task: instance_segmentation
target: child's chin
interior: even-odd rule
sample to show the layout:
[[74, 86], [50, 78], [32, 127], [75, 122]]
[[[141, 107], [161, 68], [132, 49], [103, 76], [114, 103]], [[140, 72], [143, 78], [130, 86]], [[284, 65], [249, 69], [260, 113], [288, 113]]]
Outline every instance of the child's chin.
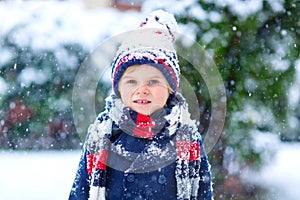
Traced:
[[146, 107], [146, 106], [144, 107], [138, 107], [130, 108], [137, 112], [144, 115], [150, 115], [154, 113], [156, 111], [160, 109], [161, 109], [161, 108], [157, 106], [158, 107], [150, 106]]
[[137, 112], [144, 115], [151, 115], [152, 113], [152, 112], [138, 111]]
[[154, 112], [150, 110], [136, 109], [135, 111], [141, 114], [146, 115], [150, 115]]

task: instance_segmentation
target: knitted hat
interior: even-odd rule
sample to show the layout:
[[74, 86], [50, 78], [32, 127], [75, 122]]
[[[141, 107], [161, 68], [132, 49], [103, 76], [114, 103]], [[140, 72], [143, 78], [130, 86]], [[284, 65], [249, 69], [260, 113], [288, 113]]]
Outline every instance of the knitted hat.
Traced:
[[160, 70], [165, 77], [173, 91], [173, 96], [178, 89], [179, 85], [180, 69], [178, 64], [178, 60], [175, 49], [174, 50], [175, 35], [177, 31], [177, 23], [173, 15], [162, 10], [156, 10], [147, 17], [142, 22], [138, 28], [128, 33], [122, 42], [112, 63], [112, 76], [114, 93], [119, 96], [118, 85], [120, 79], [127, 68], [133, 65], [148, 64]]

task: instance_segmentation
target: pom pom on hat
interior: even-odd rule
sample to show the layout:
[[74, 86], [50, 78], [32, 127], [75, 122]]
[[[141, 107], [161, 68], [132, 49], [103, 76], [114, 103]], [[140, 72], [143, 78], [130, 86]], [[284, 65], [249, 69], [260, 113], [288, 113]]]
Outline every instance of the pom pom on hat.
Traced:
[[165, 29], [167, 30], [172, 38], [171, 39], [172, 42], [175, 42], [176, 36], [176, 34], [178, 30], [178, 26], [173, 14], [168, 13], [162, 10], [155, 10], [157, 11], [153, 11], [140, 25], [140, 27], [148, 28], [152, 28]]
[[126, 37], [122, 42], [112, 63], [112, 76], [114, 92], [119, 96], [118, 85], [120, 79], [127, 68], [134, 65], [148, 64], [159, 69], [168, 81], [170, 86], [173, 90], [174, 95], [178, 89], [179, 85], [180, 70], [178, 63], [178, 59], [174, 48], [174, 44], [176, 37], [176, 33], [178, 28], [177, 23], [173, 15], [162, 10], [156, 10], [149, 15], [143, 20], [138, 28], [127, 33]]

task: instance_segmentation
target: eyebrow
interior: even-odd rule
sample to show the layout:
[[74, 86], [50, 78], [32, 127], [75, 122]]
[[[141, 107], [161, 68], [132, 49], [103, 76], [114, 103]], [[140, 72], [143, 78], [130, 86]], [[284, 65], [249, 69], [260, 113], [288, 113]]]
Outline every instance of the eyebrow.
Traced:
[[[165, 77], [161, 76], [151, 76], [146, 78], [150, 79], [154, 79], [152, 78], [158, 79], [162, 79]], [[132, 78], [136, 78], [136, 76], [128, 75], [123, 74], [125, 75], [121, 78], [127, 79]]]
[[135, 78], [135, 76], [126, 75], [124, 74], [122, 78]]

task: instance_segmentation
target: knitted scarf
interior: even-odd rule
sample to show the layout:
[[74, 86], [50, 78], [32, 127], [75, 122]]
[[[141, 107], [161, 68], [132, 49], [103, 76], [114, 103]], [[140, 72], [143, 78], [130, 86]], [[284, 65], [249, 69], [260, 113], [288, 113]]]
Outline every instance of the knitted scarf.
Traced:
[[[167, 107], [149, 116], [138, 114], [133, 118], [132, 111], [122, 103], [121, 99], [112, 93], [106, 100], [106, 108], [89, 127], [87, 139], [85, 144], [87, 149], [87, 170], [90, 177], [90, 200], [105, 200], [106, 172], [106, 166], [112, 166], [106, 161], [108, 160], [109, 152], [113, 152], [133, 162], [129, 168], [124, 171], [126, 173], [140, 173], [153, 170], [157, 170], [159, 167], [166, 166], [176, 160], [175, 176], [177, 185], [177, 199], [192, 199], [198, 196], [200, 161], [200, 147], [201, 137], [198, 131], [194, 120], [191, 120], [187, 105], [185, 99], [178, 93], [168, 103]], [[113, 145], [110, 139], [112, 135], [112, 128], [113, 124], [117, 125], [123, 132], [142, 138], [147, 138], [151, 140], [140, 154], [127, 151], [118, 145]], [[156, 142], [158, 138], [173, 137], [174, 139], [168, 144], [163, 147]]]

